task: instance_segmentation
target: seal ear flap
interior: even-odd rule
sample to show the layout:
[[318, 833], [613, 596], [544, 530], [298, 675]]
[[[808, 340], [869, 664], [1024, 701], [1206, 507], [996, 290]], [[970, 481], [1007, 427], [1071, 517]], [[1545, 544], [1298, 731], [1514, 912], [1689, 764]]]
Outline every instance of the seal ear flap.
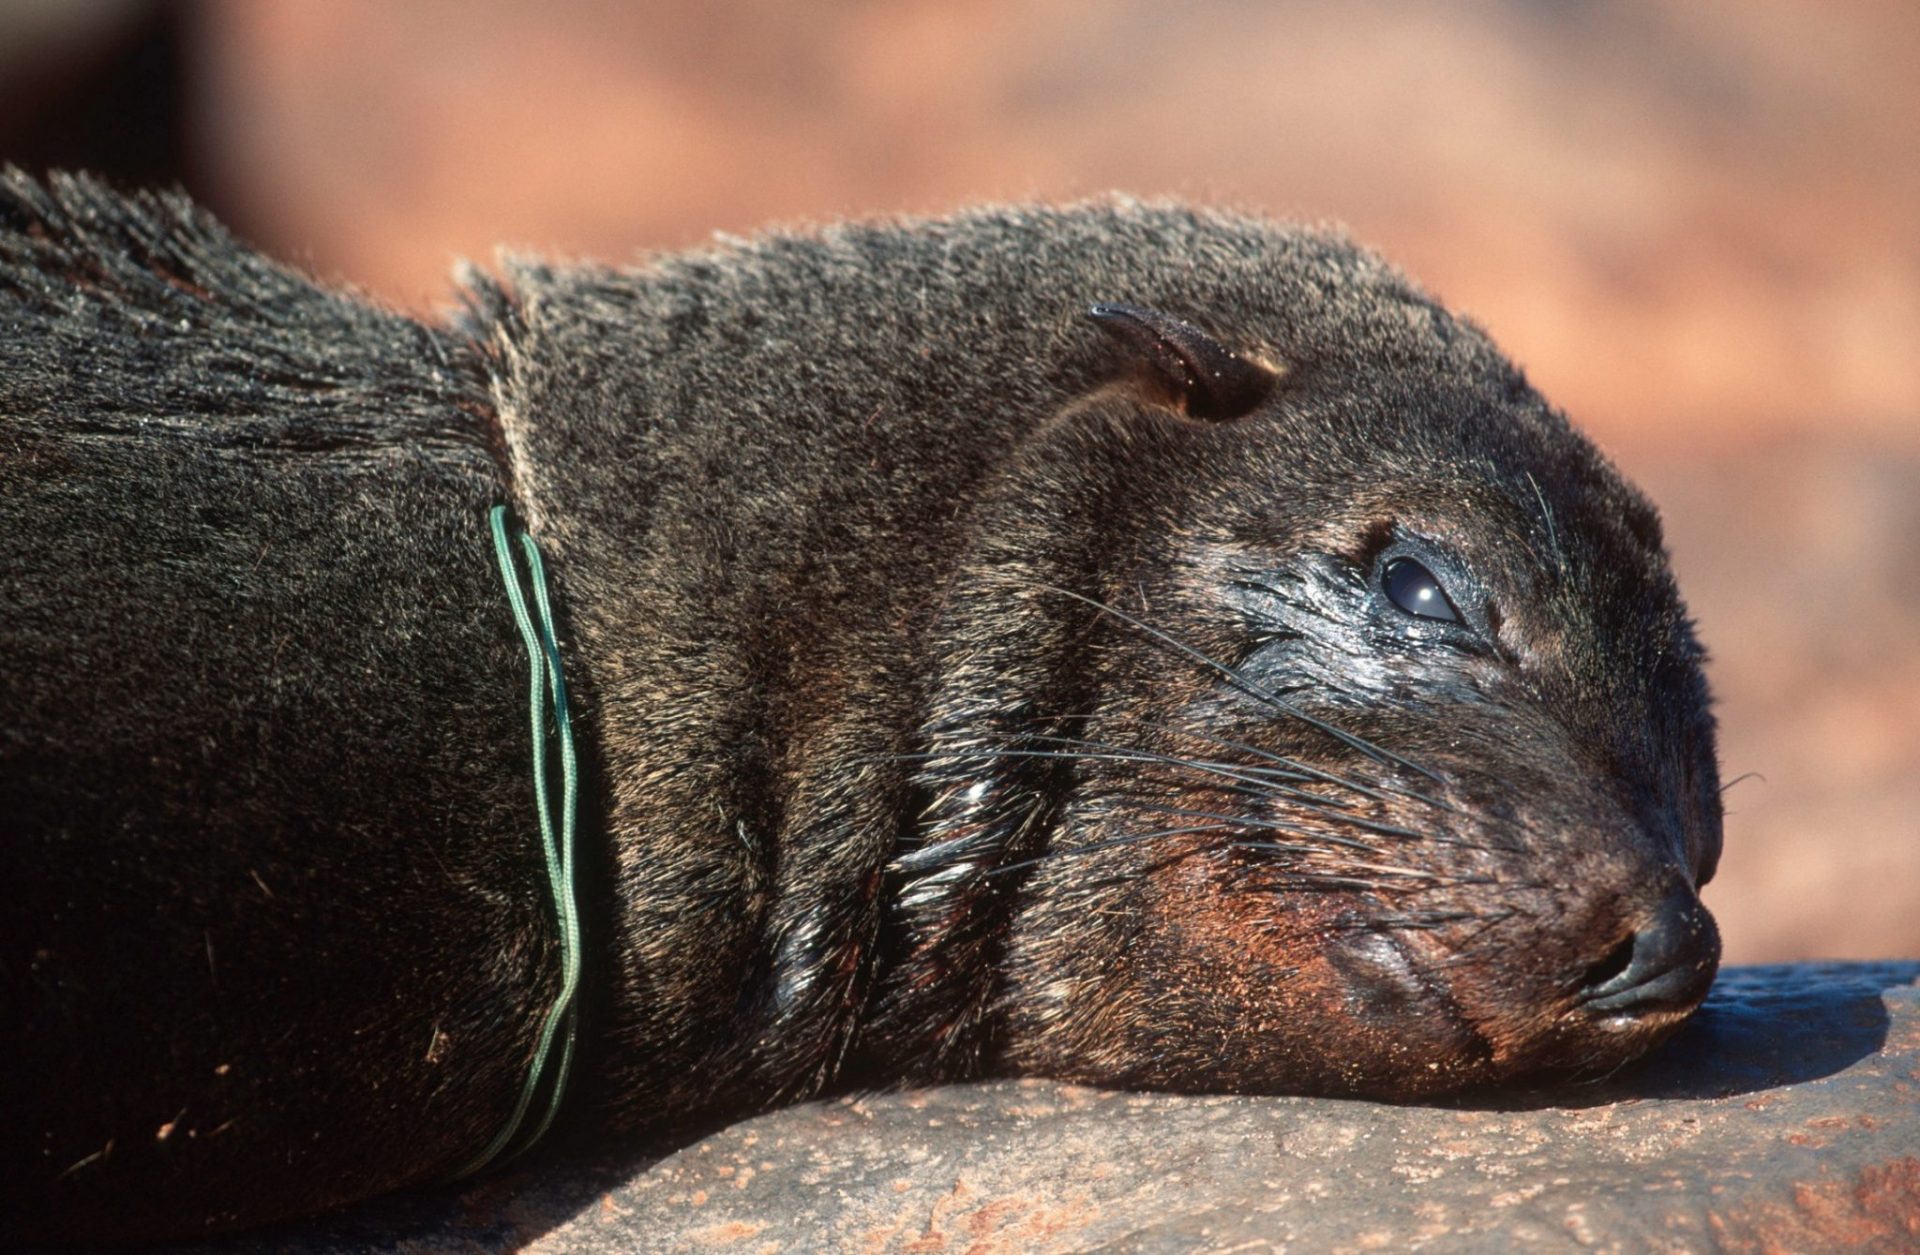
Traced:
[[1248, 414], [1270, 394], [1280, 374], [1267, 365], [1238, 356], [1192, 323], [1143, 307], [1105, 302], [1091, 305], [1087, 315], [1134, 353], [1158, 386], [1164, 389], [1172, 404], [1194, 418], [1228, 421]]

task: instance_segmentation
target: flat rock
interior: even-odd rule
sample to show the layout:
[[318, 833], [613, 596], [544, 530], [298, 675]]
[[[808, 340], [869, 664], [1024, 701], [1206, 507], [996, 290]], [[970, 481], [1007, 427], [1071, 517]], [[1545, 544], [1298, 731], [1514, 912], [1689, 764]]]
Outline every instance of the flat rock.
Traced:
[[1643, 1063], [1597, 1083], [1481, 1096], [1444, 1105], [1404, 1106], [1330, 1099], [1116, 1093], [1028, 1080], [843, 1097], [748, 1119], [662, 1158], [617, 1157], [539, 1164], [457, 1189], [388, 1198], [303, 1227], [186, 1248], [207, 1255], [266, 1246], [303, 1255], [355, 1252], [537, 1252], [541, 1255], [635, 1251], [1296, 1251], [1564, 1249], [1690, 1251], [1920, 1250], [1920, 962], [1742, 968], [1724, 971], [1705, 1007], [1674, 1040]]

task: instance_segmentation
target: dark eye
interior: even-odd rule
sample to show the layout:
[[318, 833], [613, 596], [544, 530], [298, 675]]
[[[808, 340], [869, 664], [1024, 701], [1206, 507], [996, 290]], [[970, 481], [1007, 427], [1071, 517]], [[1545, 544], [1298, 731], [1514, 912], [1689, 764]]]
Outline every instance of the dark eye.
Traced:
[[1399, 609], [1418, 617], [1447, 622], [1460, 622], [1459, 617], [1435, 575], [1423, 564], [1411, 558], [1402, 557], [1391, 560], [1383, 573], [1383, 587], [1388, 597]]

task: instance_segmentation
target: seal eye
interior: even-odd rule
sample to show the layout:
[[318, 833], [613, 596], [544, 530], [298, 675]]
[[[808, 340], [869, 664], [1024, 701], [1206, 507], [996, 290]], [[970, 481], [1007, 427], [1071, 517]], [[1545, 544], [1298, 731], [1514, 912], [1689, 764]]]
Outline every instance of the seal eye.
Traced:
[[1460, 622], [1459, 617], [1437, 578], [1425, 565], [1411, 558], [1401, 557], [1389, 562], [1383, 576], [1383, 587], [1389, 599], [1402, 611], [1418, 617], [1447, 622]]

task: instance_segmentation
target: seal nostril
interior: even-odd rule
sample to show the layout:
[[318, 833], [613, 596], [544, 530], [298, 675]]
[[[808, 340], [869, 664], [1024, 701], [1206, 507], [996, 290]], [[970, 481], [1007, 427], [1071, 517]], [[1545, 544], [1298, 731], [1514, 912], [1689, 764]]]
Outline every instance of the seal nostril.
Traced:
[[1581, 983], [1582, 991], [1595, 990], [1607, 984], [1627, 969], [1631, 961], [1635, 947], [1635, 939], [1630, 935], [1613, 948], [1606, 957], [1589, 967]]
[[1717, 966], [1720, 947], [1718, 933], [1710, 916], [1690, 889], [1678, 889], [1668, 895], [1638, 932], [1612, 949], [1606, 957], [1588, 970], [1581, 1001], [1591, 1011], [1612, 1015], [1675, 1009], [1695, 1004], [1703, 997]]

